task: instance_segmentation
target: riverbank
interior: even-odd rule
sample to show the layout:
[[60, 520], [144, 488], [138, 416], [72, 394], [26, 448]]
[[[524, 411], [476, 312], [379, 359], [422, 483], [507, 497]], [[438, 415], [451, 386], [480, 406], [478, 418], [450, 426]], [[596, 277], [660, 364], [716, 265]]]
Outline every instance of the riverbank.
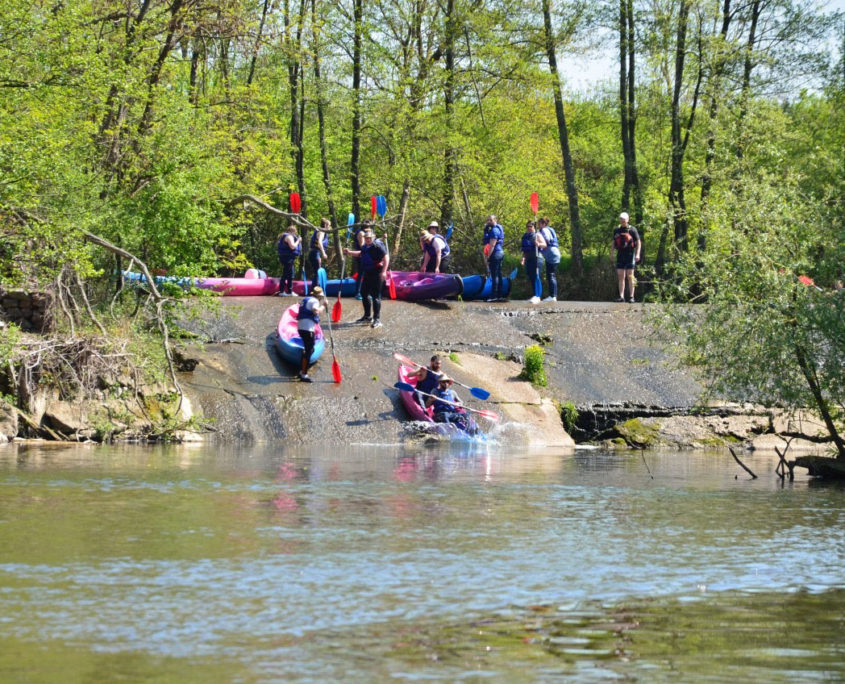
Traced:
[[[823, 452], [824, 427], [808, 413], [792, 417], [768, 408], [724, 401], [703, 407], [698, 401], [702, 389], [694, 373], [680, 365], [672, 346], [659, 342], [648, 317], [652, 305], [591, 302], [557, 302], [532, 305], [528, 302], [486, 303], [385, 301], [383, 315], [384, 327], [376, 330], [354, 322], [362, 315], [360, 302], [344, 298], [342, 322], [333, 326], [335, 353], [343, 378], [339, 385], [331, 381], [331, 346], [312, 370], [313, 384], [300, 383], [296, 369], [283, 362], [275, 350], [275, 327], [289, 300], [273, 297], [224, 297], [215, 312], [185, 319], [181, 325], [197, 338], [178, 349], [179, 381], [185, 394], [181, 409], [182, 418], [207, 427], [205, 431], [178, 430], [177, 438], [252, 442], [389, 444], [435, 438], [409, 423], [393, 386], [396, 381], [395, 351], [424, 364], [434, 352], [442, 355], [446, 372], [465, 385], [483, 387], [492, 395], [481, 403], [460, 386], [455, 389], [471, 407], [494, 410], [502, 416], [502, 423], [483, 425], [499, 443], [572, 449], [576, 442], [619, 448], [695, 448], [734, 445], [761, 451], [789, 445], [792, 451]], [[117, 427], [116, 438], [144, 437], [131, 427], [131, 414], [110, 401], [70, 402], [48, 397], [30, 419], [65, 436], [89, 439], [103, 433], [103, 410], [124, 420]], [[525, 347], [539, 344], [544, 350], [547, 387], [536, 387], [520, 378]], [[13, 438], [20, 426], [0, 414], [0, 431]]]

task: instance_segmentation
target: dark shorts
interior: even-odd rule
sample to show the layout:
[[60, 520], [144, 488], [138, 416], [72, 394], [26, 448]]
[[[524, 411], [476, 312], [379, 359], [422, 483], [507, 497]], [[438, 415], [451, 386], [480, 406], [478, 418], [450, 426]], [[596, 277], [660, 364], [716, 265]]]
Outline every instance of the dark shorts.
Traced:
[[617, 252], [616, 263], [616, 269], [621, 270], [631, 270], [635, 269], [635, 257], [634, 253], [627, 254], [622, 252]]

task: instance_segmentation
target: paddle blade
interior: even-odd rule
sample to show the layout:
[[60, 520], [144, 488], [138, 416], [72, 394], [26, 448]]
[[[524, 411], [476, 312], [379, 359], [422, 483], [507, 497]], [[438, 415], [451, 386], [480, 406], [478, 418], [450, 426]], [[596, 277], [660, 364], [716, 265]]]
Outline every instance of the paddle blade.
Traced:
[[420, 366], [407, 357], [398, 352], [393, 353], [393, 358], [401, 363], [406, 366], [412, 367], [413, 366]]
[[331, 317], [331, 322], [336, 323], [340, 322], [342, 314], [342, 306], [340, 298], [338, 298], [333, 306]]
[[509, 276], [508, 274], [509, 279], [513, 280], [517, 276], [518, 270], [519, 269], [515, 268], [510, 272]]
[[482, 388], [478, 387], [470, 387], [470, 393], [475, 397], [482, 400], [486, 400], [490, 397], [490, 393]]
[[490, 244], [489, 243], [484, 246], [483, 252], [485, 257], [485, 258], [489, 258], [492, 248]]
[[533, 192], [530, 196], [530, 206], [535, 216], [538, 212], [539, 204], [539, 198], [537, 192]]
[[370, 209], [371, 207], [371, 218], [375, 218], [377, 211], [377, 197], [375, 196], [371, 196]]
[[390, 299], [395, 300], [397, 296], [396, 288], [392, 277], [392, 273], [388, 272], [388, 288]]
[[534, 286], [534, 293], [535, 297], [541, 297], [542, 291], [542, 282], [540, 278], [539, 274], [535, 277]]
[[297, 214], [300, 213], [301, 207], [301, 198], [299, 193], [295, 192], [290, 194], [290, 208], [292, 212]]
[[496, 422], [500, 422], [500, 416], [496, 413], [492, 411], [484, 410], [477, 410], [476, 412], [485, 418], [491, 421]]
[[353, 213], [349, 213], [348, 216], [347, 222], [347, 226], [351, 226], [354, 225], [355, 221], [355, 216]]
[[339, 384], [342, 380], [341, 370], [338, 362], [336, 357], [333, 354], [332, 372], [332, 376], [335, 383]]
[[385, 195], [377, 195], [377, 212], [382, 219], [386, 216], [387, 208], [387, 204]]
[[308, 296], [309, 290], [308, 292], [309, 284], [307, 277], [306, 272], [303, 268], [302, 275], [304, 291], [305, 296]]
[[318, 283], [325, 295], [327, 287], [327, 274], [325, 268], [319, 268], [318, 271]]
[[413, 392], [415, 389], [411, 384], [402, 382], [396, 382], [393, 387], [399, 390], [404, 391]]
[[451, 237], [453, 230], [454, 226], [451, 222], [446, 232], [444, 237], [447, 242]]

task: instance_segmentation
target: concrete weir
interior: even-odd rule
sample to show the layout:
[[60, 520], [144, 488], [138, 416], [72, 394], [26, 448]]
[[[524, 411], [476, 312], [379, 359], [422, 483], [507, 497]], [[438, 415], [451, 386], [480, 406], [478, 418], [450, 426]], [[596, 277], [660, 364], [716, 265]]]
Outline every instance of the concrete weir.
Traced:
[[[312, 369], [313, 384], [300, 383], [293, 368], [281, 360], [274, 347], [276, 325], [284, 309], [296, 300], [274, 297], [222, 297], [218, 312], [186, 325], [206, 341], [187, 350], [186, 355], [199, 361], [194, 370], [179, 377], [193, 412], [212, 421], [212, 427], [221, 438], [263, 442], [281, 440], [291, 443], [393, 443], [419, 438], [419, 433], [409, 428], [395, 389], [397, 363], [392, 354], [397, 351], [423, 364], [436, 352], [444, 356], [444, 370], [465, 385], [482, 387], [492, 393], [489, 400], [481, 402], [460, 386], [454, 387], [469, 406], [494, 410], [502, 416], [502, 425], [494, 433], [499, 442], [572, 448], [575, 444], [563, 427], [558, 404], [569, 401], [578, 406], [631, 401], [649, 405], [692, 406], [700, 389], [692, 376], [665, 363], [672, 355], [654, 343], [652, 329], [644, 318], [644, 305], [572, 302], [532, 304], [528, 302], [489, 303], [384, 301], [382, 316], [384, 327], [375, 329], [354, 322], [363, 314], [360, 301], [342, 299], [343, 319], [333, 326], [334, 348], [344, 378], [338, 385], [331, 380], [331, 345]], [[539, 389], [518, 378], [525, 348], [540, 340], [546, 350], [548, 387]]]

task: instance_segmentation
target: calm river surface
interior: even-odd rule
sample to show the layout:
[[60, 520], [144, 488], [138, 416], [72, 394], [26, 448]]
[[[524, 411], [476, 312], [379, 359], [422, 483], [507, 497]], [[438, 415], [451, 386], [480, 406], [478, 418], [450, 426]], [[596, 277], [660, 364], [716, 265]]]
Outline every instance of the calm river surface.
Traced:
[[638, 452], [523, 453], [498, 447], [405, 450], [398, 447], [357, 447], [287, 451], [277, 446], [71, 447], [14, 445], [0, 447], [0, 681], [382, 681], [386, 680], [485, 681], [845, 681], [845, 488], [799, 480], [781, 487], [769, 456], [748, 457], [746, 462], [761, 478], [751, 481], [726, 453], [645, 453], [652, 480]]

